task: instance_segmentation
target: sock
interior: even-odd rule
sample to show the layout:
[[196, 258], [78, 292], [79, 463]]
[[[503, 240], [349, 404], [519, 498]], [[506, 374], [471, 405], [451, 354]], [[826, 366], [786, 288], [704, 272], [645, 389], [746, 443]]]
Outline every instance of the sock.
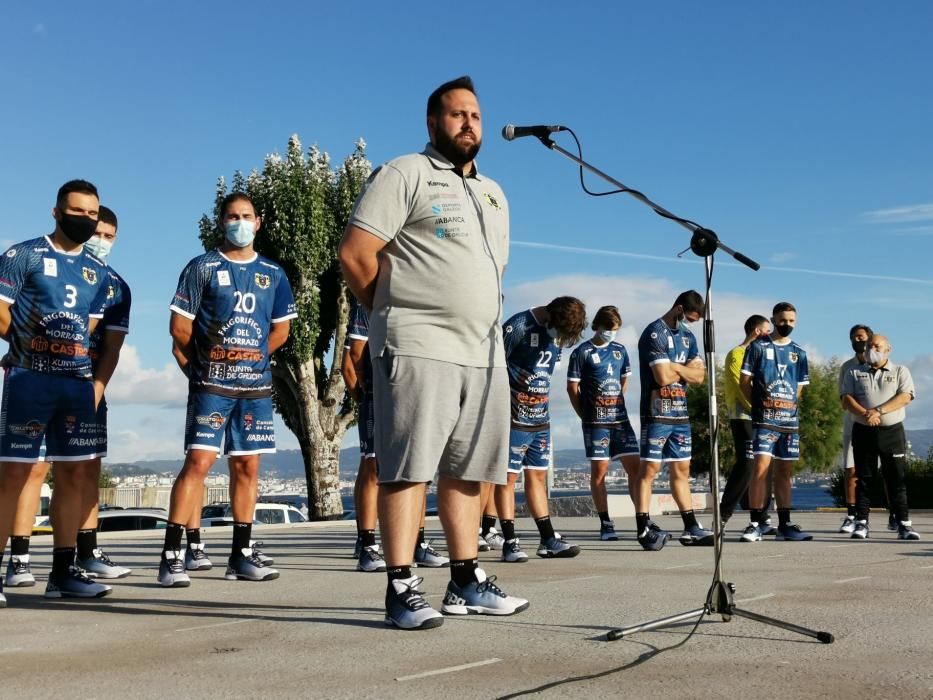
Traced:
[[765, 516], [765, 511], [762, 509], [750, 509], [750, 519], [752, 523], [759, 524], [763, 524]]
[[779, 518], [779, 526], [784, 526], [790, 523], [790, 508], [778, 508], [777, 511]]
[[387, 574], [391, 587], [391, 581], [395, 579], [409, 579], [412, 575], [410, 566], [401, 566], [397, 567], [387, 567]]
[[760, 523], [764, 523], [769, 521], [770, 519], [767, 506], [761, 510], [761, 515], [762, 521], [761, 519]]
[[698, 525], [694, 510], [690, 509], [692, 510], [682, 511], [681, 510], [681, 514], [685, 529], [689, 529], [693, 527]]
[[172, 522], [168, 522], [166, 529], [163, 548], [163, 552], [168, 551], [180, 551], [182, 536], [184, 533], [184, 525]]
[[639, 535], [647, 528], [650, 518], [648, 513], [636, 513], [636, 528]]
[[374, 528], [369, 530], [359, 530], [359, 536], [361, 539], [361, 543], [363, 547], [372, 547], [376, 546], [376, 532]]
[[74, 565], [75, 557], [75, 548], [70, 547], [68, 548], [59, 548], [53, 549], [53, 558], [51, 576], [56, 577], [67, 576], [71, 567]]
[[191, 528], [193, 529], [186, 528], [185, 533], [186, 540], [188, 546], [194, 545], [201, 544], [201, 536], [200, 528]]
[[78, 531], [77, 538], [77, 558], [83, 560], [89, 559], [94, 556], [93, 552], [97, 547], [96, 529], [83, 529]]
[[416, 548], [425, 542], [424, 532], [424, 528], [423, 527], [418, 529], [418, 537], [416, 543]]
[[539, 530], [542, 542], [545, 542], [555, 536], [554, 529], [549, 515], [535, 520], [535, 522]]
[[10, 541], [10, 552], [12, 556], [20, 556], [27, 555], [29, 551], [30, 536], [11, 536]]
[[252, 523], [246, 522], [237, 522], [235, 521], [233, 525], [233, 531], [231, 557], [243, 556], [241, 550], [250, 548], [250, 543]]
[[516, 539], [514, 520], [505, 520], [500, 518], [500, 525], [502, 529], [502, 535], [504, 540], [508, 541]]
[[600, 518], [601, 523], [611, 523], [611, 520], [608, 512], [598, 512], [599, 520]]
[[488, 515], [483, 514], [481, 521], [481, 535], [485, 537], [495, 525], [496, 516]]
[[857, 517], [857, 504], [853, 503], [847, 503], [847, 515], [852, 518]]
[[476, 580], [475, 572], [478, 566], [478, 560], [476, 558], [463, 560], [451, 560], [450, 564], [451, 580], [460, 587], [462, 587]]

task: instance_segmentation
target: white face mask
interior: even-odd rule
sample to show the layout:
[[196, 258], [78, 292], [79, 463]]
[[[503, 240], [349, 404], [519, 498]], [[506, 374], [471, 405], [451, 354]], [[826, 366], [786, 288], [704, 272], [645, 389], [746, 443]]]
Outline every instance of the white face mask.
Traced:
[[888, 353], [879, 351], [873, 348], [870, 348], [867, 354], [867, 358], [870, 365], [879, 365], [883, 364], [888, 357]]
[[92, 236], [84, 245], [85, 249], [93, 255], [101, 260], [105, 260], [111, 251], [113, 243], [100, 236]]
[[253, 242], [255, 233], [255, 222], [243, 219], [234, 221], [230, 221], [225, 224], [225, 233], [227, 240], [231, 242], [234, 246], [242, 248], [248, 246]]
[[600, 340], [606, 343], [610, 343], [615, 339], [617, 332], [616, 330], [607, 330], [603, 329], [596, 332], [596, 337]]

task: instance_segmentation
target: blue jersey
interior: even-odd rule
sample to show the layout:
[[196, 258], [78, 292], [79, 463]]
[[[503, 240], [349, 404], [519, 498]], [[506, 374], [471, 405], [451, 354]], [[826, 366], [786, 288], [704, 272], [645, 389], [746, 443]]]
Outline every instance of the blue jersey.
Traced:
[[104, 312], [103, 317], [91, 335], [89, 345], [89, 352], [92, 362], [95, 367], [101, 351], [105, 331], [117, 331], [125, 334], [129, 332], [131, 297], [130, 288], [123, 278], [108, 266], [108, 284], [115, 290], [114, 297], [117, 301], [109, 306]]
[[171, 311], [193, 320], [193, 352], [188, 368], [189, 382], [192, 388], [209, 393], [246, 398], [258, 398], [271, 396], [272, 382], [268, 348], [268, 337], [272, 324], [286, 321], [297, 317], [295, 304], [288, 280], [282, 268], [257, 254], [250, 262], [232, 261], [217, 249], [194, 258], [181, 273], [176, 293], [170, 306]]
[[580, 402], [583, 423], [597, 425], [618, 424], [629, 421], [622, 391], [622, 383], [631, 373], [629, 356], [624, 346], [614, 341], [598, 347], [589, 339], [576, 348], [570, 356], [567, 375], [569, 381], [578, 381]]
[[689, 423], [687, 404], [687, 387], [685, 382], [677, 382], [664, 386], [659, 385], [655, 379], [652, 367], [657, 364], [670, 362], [684, 364], [699, 356], [698, 344], [694, 335], [688, 330], [671, 329], [663, 319], [658, 319], [647, 327], [642, 334], [638, 344], [641, 391], [640, 411], [642, 423]]
[[511, 397], [511, 417], [513, 425], [521, 427], [539, 427], [549, 424], [549, 394], [552, 374], [560, 359], [560, 348], [554, 343], [545, 326], [539, 323], [530, 310], [515, 314], [503, 324], [503, 334]]
[[42, 373], [88, 379], [92, 378], [92, 365], [89, 353], [89, 319], [101, 319], [107, 307], [118, 301], [119, 291], [110, 284], [106, 264], [83, 249], [69, 253], [55, 249], [48, 235], [17, 244], [8, 249], [0, 259], [0, 299], [11, 304], [11, 324], [8, 337], [10, 348], [8, 362], [15, 366]]
[[741, 373], [752, 377], [752, 387], [751, 412], [753, 423], [785, 432], [796, 432], [799, 428], [797, 388], [809, 384], [808, 362], [805, 350], [793, 341], [783, 345], [774, 343], [768, 336], [753, 341], [745, 353]]
[[[348, 321], [346, 347], [349, 348], [351, 340], [359, 340], [368, 341], [369, 331], [369, 314], [361, 303], [355, 302]], [[373, 395], [373, 374], [368, 342], [367, 341], [362, 353], [363, 376], [362, 378], [366, 395]]]

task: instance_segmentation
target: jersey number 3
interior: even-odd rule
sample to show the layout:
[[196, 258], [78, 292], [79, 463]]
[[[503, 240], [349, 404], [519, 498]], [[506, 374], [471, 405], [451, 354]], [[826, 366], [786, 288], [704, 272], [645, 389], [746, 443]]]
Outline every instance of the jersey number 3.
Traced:
[[75, 286], [70, 284], [66, 285], [65, 284], [66, 296], [63, 306], [66, 308], [72, 308], [76, 306], [77, 300], [77, 290]]

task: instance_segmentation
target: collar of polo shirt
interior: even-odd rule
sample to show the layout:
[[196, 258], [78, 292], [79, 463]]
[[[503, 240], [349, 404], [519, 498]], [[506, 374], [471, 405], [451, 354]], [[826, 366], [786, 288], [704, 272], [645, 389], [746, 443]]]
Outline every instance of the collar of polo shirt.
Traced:
[[[429, 142], [422, 153], [439, 169], [456, 170], [456, 166], [443, 155]], [[483, 179], [479, 174], [477, 165], [475, 159], [473, 162], [473, 171], [465, 177], [479, 180]]]

